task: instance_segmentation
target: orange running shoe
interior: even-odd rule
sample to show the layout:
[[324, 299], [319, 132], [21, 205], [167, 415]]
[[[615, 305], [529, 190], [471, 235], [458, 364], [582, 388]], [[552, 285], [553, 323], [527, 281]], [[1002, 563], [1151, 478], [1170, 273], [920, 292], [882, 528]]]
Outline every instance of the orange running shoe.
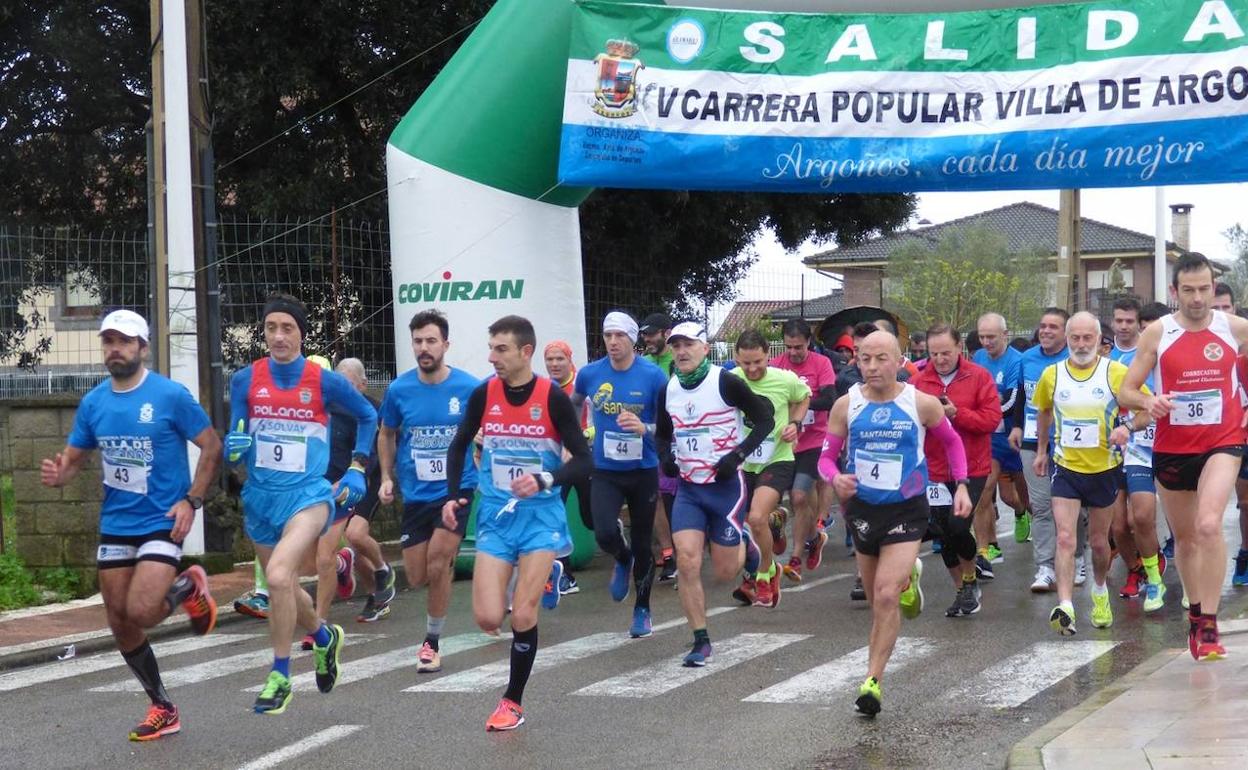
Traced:
[[130, 741], [142, 742], [154, 740], [164, 736], [180, 732], [180, 720], [177, 708], [171, 704], [167, 709], [164, 705], [152, 704], [149, 708], [146, 719], [129, 732]]
[[800, 584], [803, 580], [802, 573], [802, 561], [799, 556], [795, 555], [790, 558], [790, 562], [783, 567], [783, 573], [787, 579], [796, 584]]
[[770, 579], [759, 577], [755, 581], [755, 595], [752, 602], [753, 606], [768, 607], [773, 606], [772, 587], [773, 583]]
[[1227, 658], [1227, 652], [1225, 648], [1220, 642], [1220, 636], [1215, 616], [1205, 615], [1199, 620], [1198, 639], [1196, 650], [1196, 660], [1201, 661], [1213, 661]]
[[194, 590], [181, 604], [188, 614], [192, 630], [198, 635], [205, 635], [212, 631], [215, 626], [217, 615], [217, 605], [209, 590], [206, 573], [200, 565], [193, 565], [182, 573], [194, 584]]
[[502, 698], [494, 711], [486, 721], [486, 732], [514, 730], [525, 722], [522, 706], [506, 698]]
[[776, 569], [771, 578], [770, 583], [772, 595], [771, 608], [776, 608], [780, 602], [781, 594], [781, 583], [780, 579], [781, 569]]

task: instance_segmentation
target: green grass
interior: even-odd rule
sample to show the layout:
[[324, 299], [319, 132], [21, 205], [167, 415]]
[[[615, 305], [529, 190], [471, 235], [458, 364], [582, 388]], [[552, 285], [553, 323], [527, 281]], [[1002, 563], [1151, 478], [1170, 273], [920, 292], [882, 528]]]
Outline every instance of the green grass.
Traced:
[[0, 552], [12, 552], [15, 546], [16, 534], [16, 502], [12, 477], [8, 475], [0, 475], [0, 527], [3, 531], [3, 541], [0, 545]]
[[26, 607], [41, 603], [42, 596], [34, 581], [33, 575], [27, 570], [19, 557], [10, 551], [0, 554], [0, 610], [8, 610]]

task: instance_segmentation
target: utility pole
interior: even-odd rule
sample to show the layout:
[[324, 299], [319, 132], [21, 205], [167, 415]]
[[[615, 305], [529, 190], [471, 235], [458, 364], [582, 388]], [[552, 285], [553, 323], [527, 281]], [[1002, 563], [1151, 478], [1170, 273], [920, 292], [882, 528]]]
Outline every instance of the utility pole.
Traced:
[[1084, 308], [1079, 300], [1077, 281], [1081, 231], [1080, 191], [1076, 189], [1060, 190], [1060, 202], [1059, 206], [1056, 304], [1073, 313]]

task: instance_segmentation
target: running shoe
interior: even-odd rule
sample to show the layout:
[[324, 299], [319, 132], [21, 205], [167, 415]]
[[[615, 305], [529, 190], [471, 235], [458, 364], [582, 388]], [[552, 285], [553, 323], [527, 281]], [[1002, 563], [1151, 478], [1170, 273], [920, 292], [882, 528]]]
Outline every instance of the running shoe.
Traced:
[[561, 596], [579, 593], [579, 586], [575, 578], [565, 573], [560, 577], [559, 588], [559, 592]]
[[742, 584], [736, 589], [732, 593], [733, 598], [745, 606], [750, 606], [755, 603], [756, 595], [756, 583], [755, 579], [747, 574], [743, 579]]
[[1146, 583], [1144, 589], [1144, 595], [1143, 608], [1145, 612], [1153, 612], [1160, 609], [1164, 606], [1164, 599], [1166, 592], [1166, 586], [1162, 583]]
[[789, 581], [796, 584], [800, 584], [803, 580], [802, 571], [802, 563], [800, 557], [793, 555], [790, 560], [783, 568], [784, 575]]
[[269, 612], [269, 602], [267, 594], [258, 594], [252, 591], [234, 600], [233, 605], [235, 612], [259, 619], [267, 620]]
[[[546, 582], [541, 601], [542, 607], [549, 610], [557, 609], [561, 595], [559, 588], [563, 575], [563, 567], [562, 563], [556, 560], [552, 565], [551, 572]], [[612, 588], [612, 593], [614, 597], [614, 577], [613, 575]]]
[[634, 557], [630, 556], [625, 564], [615, 560], [609, 586], [610, 597], [617, 602], [621, 602], [628, 596]]
[[267, 679], [253, 706], [255, 713], [277, 715], [285, 711], [292, 697], [291, 684], [289, 678], [276, 671], [270, 671]]
[[417, 665], [416, 669], [417, 673], [435, 673], [442, 670], [439, 651], [434, 649], [432, 645], [426, 640], [420, 649], [417, 656]]
[[1031, 592], [1036, 593], [1045, 593], [1054, 591], [1056, 588], [1056, 580], [1054, 572], [1052, 568], [1047, 566], [1042, 566], [1037, 569], [1033, 582], [1030, 587]]
[[180, 732], [180, 720], [178, 711], [175, 705], [151, 704], [145, 719], [129, 732], [129, 740], [139, 742], [151, 741], [167, 735], [171, 735]]
[[694, 640], [690, 652], [684, 657], [682, 665], [685, 667], [701, 667], [712, 661], [712, 644], [708, 641], [698, 641]]
[[1173, 536], [1169, 536], [1164, 543], [1162, 550], [1162, 554], [1168, 559], [1174, 559], [1174, 540]]
[[1073, 613], [1068, 612], [1063, 607], [1059, 605], [1052, 610], [1049, 621], [1052, 629], [1063, 636], [1073, 636], [1076, 632], [1075, 624]]
[[669, 555], [663, 558], [661, 570], [658, 579], [660, 583], [664, 582], [675, 581], [677, 574], [677, 566], [674, 556]]
[[781, 571], [777, 568], [770, 579], [770, 585], [772, 593], [772, 597], [771, 608], [776, 608], [780, 602], [781, 594], [781, 584], [780, 577]]
[[336, 572], [337, 584], [337, 593], [340, 599], [349, 599], [354, 593], [356, 585], [356, 579], [354, 573], [354, 551], [347, 546], [338, 550], [338, 564]]
[[335, 624], [328, 627], [331, 638], [328, 644], [324, 647], [314, 645], [313, 650], [315, 661], [315, 678], [318, 689], [323, 693], [329, 693], [334, 687], [338, 678], [341, 650], [344, 641], [345, 633], [341, 626]]
[[772, 583], [769, 578], [765, 579], [758, 575], [755, 580], [755, 595], [752, 604], [754, 606], [767, 607], [769, 608], [773, 606], [772, 588]]
[[302, 651], [311, 651], [315, 644], [313, 635], [307, 634], [302, 639], [300, 645]]
[[828, 536], [826, 532], [820, 531], [806, 543], [807, 555], [805, 563], [806, 570], [812, 570], [818, 569], [821, 564], [823, 550], [828, 540]]
[[391, 611], [390, 603], [382, 604], [377, 603], [373, 595], [369, 594], [364, 607], [361, 612], [357, 617], [357, 622], [366, 623], [376, 622], [388, 616]]
[[979, 612], [981, 607], [977, 584], [963, 582], [957, 593], [953, 604], [946, 612], [946, 617], [968, 617]]
[[1184, 590], [1181, 600], [1181, 605], [1184, 610], [1190, 609], [1190, 603], [1189, 598]]
[[850, 592], [850, 597], [851, 601], [866, 601], [866, 594], [864, 585], [860, 575], [856, 575], [855, 580]]
[[370, 600], [375, 599], [376, 604], [382, 606], [386, 606], [390, 604], [397, 595], [395, 570], [391, 567], [387, 566], [387, 576], [383, 586], [370, 595]]
[[1248, 552], [1240, 548], [1234, 560], [1234, 568], [1232, 578], [1232, 585], [1237, 586], [1248, 586]]
[[874, 677], [868, 677], [859, 688], [855, 706], [858, 712], [869, 717], [874, 717], [881, 711], [882, 703], [882, 695], [879, 683]]
[[[1200, 616], [1194, 616], [1189, 613], [1188, 616], [1189, 623], [1188, 636], [1189, 652], [1195, 660], [1199, 660], [1197, 648], [1198, 648], [1198, 638]], [[1183, 599], [1185, 610], [1187, 607], [1187, 597], [1185, 593]]]
[[634, 607], [632, 623], [630, 627], [630, 637], [635, 639], [650, 637], [653, 633], [650, 609], [642, 607]]
[[1087, 577], [1086, 557], [1080, 555], [1076, 560], [1074, 580], [1074, 586], [1081, 586], [1085, 584]]
[[941, 538], [934, 538], [931, 542], [931, 552], [934, 554], [938, 554], [942, 552], [943, 548], [943, 544]]
[[1025, 512], [1015, 514], [1014, 533], [1014, 538], [1017, 543], [1025, 543], [1031, 537], [1031, 516], [1030, 512], [1024, 511]]
[[774, 555], [780, 555], [784, 553], [787, 548], [787, 539], [784, 528], [787, 520], [787, 511], [784, 507], [779, 507], [769, 515], [769, 526], [773, 542], [772, 549]]
[[192, 593], [181, 603], [187, 613], [191, 628], [196, 635], [207, 635], [215, 626], [217, 615], [217, 605], [210, 592], [206, 573], [200, 565], [193, 565], [181, 574], [188, 578], [194, 586]]
[[486, 732], [498, 732], [514, 730], [525, 723], [522, 706], [506, 698], [502, 698], [486, 723]]
[[1108, 592], [1099, 594], [1093, 591], [1092, 597], [1091, 623], [1094, 628], [1109, 628], [1113, 622], [1113, 615]]
[[1147, 580], [1143, 567], [1128, 571], [1127, 577], [1120, 591], [1120, 598], [1136, 598], [1142, 593], [1142, 585], [1147, 585]]
[[901, 615], [908, 619], [914, 619], [922, 612], [924, 601], [921, 585], [921, 578], [923, 567], [922, 559], [916, 558], [907, 587], [901, 593], [899, 599]]
[[996, 542], [990, 542], [987, 548], [987, 556], [991, 564], [999, 564], [1004, 562], [1004, 558], [1003, 553]]
[[991, 563], [982, 553], [976, 556], [975, 565], [976, 563], [976, 575], [978, 579], [984, 579], [991, 580], [996, 578], [992, 568]]
[[1227, 651], [1221, 643], [1216, 616], [1202, 615], [1199, 622], [1198, 637], [1195, 655], [1197, 661], [1213, 661], [1227, 658]]

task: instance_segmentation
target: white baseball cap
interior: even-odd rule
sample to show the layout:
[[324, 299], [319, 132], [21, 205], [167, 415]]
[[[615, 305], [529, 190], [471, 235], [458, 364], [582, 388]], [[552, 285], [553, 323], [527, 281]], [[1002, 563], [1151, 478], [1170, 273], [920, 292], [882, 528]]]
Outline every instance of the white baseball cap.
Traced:
[[678, 324], [672, 328], [667, 337], [667, 342], [670, 343], [673, 339], [681, 337], [700, 341], [704, 343], [707, 342], [707, 335], [701, 324], [691, 321], [686, 321]]
[[100, 335], [107, 331], [115, 331], [128, 337], [141, 339], [146, 343], [149, 339], [149, 328], [145, 319], [135, 312], [123, 309], [111, 312], [103, 319], [100, 329]]

